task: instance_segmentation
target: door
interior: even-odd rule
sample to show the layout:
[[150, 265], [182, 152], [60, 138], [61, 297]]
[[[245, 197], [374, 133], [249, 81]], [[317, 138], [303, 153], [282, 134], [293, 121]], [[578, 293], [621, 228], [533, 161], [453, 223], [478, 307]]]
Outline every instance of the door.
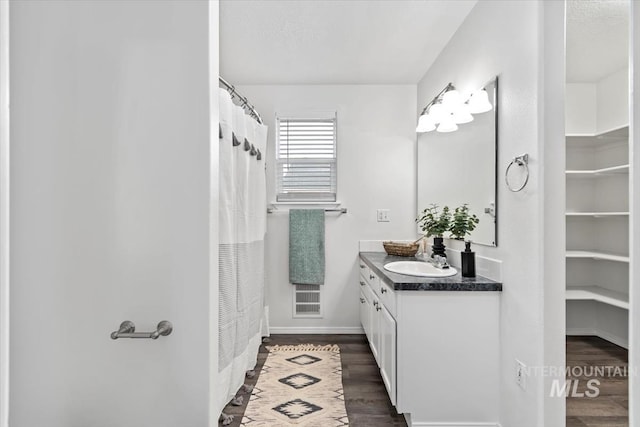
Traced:
[[8, 368], [9, 346], [9, 274], [8, 270], [9, 262], [9, 136], [9, 82], [8, 77], [9, 73], [8, 60], [9, 34], [8, 30], [9, 16], [8, 2], [0, 0], [0, 427], [8, 427], [8, 380], [9, 372]]
[[379, 312], [380, 326], [380, 369], [382, 378], [389, 395], [392, 404], [395, 406], [396, 402], [396, 321], [383, 305]]
[[[217, 163], [210, 163], [210, 128], [217, 130], [217, 108], [210, 112], [209, 103], [218, 104], [209, 94], [209, 66], [217, 79], [217, 47], [209, 62], [209, 8], [207, 2], [138, 1], [116, 2], [16, 2], [10, 2], [11, 208], [10, 427], [142, 427], [209, 426], [209, 377], [218, 370], [208, 351], [217, 344], [217, 303], [210, 304], [210, 295], [217, 295], [217, 281], [217, 253], [210, 253], [210, 238], [217, 248], [217, 217], [209, 215], [211, 196], [217, 194]], [[153, 331], [161, 319], [173, 322], [173, 334], [157, 339], [110, 339], [110, 334], [125, 320], [134, 321], [137, 331]], [[211, 32], [217, 38], [217, 10], [214, 6], [215, 25]]]
[[380, 366], [380, 317], [379, 312], [381, 308], [378, 298], [373, 293], [373, 298], [370, 310], [370, 323], [371, 335], [369, 341], [370, 347], [375, 359], [378, 366]]
[[360, 320], [364, 331], [367, 338], [369, 338], [370, 334], [370, 302], [365, 293], [361, 288], [360, 297]]

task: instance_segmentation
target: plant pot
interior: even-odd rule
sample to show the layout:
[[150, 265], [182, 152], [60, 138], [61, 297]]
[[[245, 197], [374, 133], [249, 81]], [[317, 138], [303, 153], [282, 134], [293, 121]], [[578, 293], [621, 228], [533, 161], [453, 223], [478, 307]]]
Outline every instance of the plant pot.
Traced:
[[433, 249], [432, 256], [433, 257], [436, 255], [442, 256], [446, 258], [445, 246], [443, 243], [443, 237], [434, 237], [433, 240], [432, 251]]

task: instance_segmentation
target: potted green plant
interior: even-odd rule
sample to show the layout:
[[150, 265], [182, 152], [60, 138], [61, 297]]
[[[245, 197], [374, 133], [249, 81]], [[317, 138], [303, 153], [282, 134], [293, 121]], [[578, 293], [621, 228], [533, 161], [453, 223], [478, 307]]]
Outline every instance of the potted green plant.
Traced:
[[462, 206], [455, 208], [450, 222], [450, 226], [448, 230], [453, 238], [458, 240], [462, 240], [474, 230], [479, 222], [478, 217], [474, 214], [470, 214], [468, 204], [463, 204]]
[[[449, 230], [453, 238], [460, 240], [464, 240], [465, 236], [470, 235], [480, 221], [475, 214], [470, 214], [468, 204], [464, 204], [455, 209], [453, 215]], [[471, 251], [471, 241], [465, 241], [465, 250], [461, 252], [462, 277], [475, 277], [475, 253]]]
[[432, 247], [433, 251], [432, 256], [438, 255], [446, 257], [445, 248], [443, 241], [444, 233], [450, 230], [452, 217], [449, 207], [445, 206], [440, 210], [437, 204], [433, 204], [429, 207], [424, 209], [416, 220], [416, 221], [426, 237], [434, 237]]

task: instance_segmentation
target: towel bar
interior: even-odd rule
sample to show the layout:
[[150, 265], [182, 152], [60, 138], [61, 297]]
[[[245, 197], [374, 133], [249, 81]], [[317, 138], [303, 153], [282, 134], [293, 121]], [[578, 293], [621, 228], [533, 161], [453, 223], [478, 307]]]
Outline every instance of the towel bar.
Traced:
[[[338, 212], [341, 214], [345, 214], [348, 212], [347, 208], [327, 208], [323, 210], [326, 212]], [[269, 207], [271, 208], [267, 208], [267, 213], [273, 213], [279, 211], [278, 209], [277, 208]], [[280, 211], [281, 212], [287, 212], [285, 211]]]
[[118, 331], [112, 332], [110, 336], [114, 340], [121, 338], [139, 338], [156, 339], [160, 336], [165, 336], [170, 335], [173, 329], [172, 324], [168, 321], [161, 321], [157, 326], [156, 331], [150, 332], [135, 332], [135, 324], [130, 321], [123, 321], [120, 326]]

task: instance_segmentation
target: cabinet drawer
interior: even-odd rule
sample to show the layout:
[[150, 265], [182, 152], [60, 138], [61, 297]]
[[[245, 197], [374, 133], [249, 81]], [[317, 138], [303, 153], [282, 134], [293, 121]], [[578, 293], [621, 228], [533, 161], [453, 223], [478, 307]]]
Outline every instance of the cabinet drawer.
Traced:
[[361, 278], [364, 278], [367, 282], [369, 277], [370, 271], [369, 267], [365, 264], [363, 260], [359, 259], [358, 261], [359, 265], [359, 269]]
[[378, 286], [380, 281], [376, 274], [370, 269], [367, 266], [366, 273], [367, 271], [365, 278], [366, 281], [372, 288], [376, 294], [378, 291]]
[[[371, 305], [375, 299], [376, 302], [378, 299], [374, 293], [373, 292], [371, 287], [365, 282], [365, 286], [361, 286], [361, 291], [369, 302]], [[361, 276], [360, 280], [363, 281], [363, 279]]]
[[359, 284], [361, 288], [361, 289], [366, 287], [370, 285], [368, 285], [368, 280], [365, 278], [369, 276], [365, 276], [361, 274], [359, 277]]

